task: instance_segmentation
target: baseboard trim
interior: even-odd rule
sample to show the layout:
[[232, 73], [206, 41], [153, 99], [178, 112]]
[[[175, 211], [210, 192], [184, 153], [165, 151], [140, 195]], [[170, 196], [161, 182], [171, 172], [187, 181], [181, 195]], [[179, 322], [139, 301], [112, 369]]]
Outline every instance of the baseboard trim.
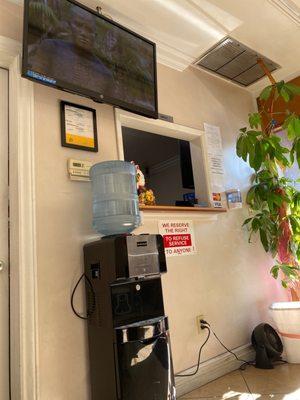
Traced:
[[[180, 377], [176, 378], [176, 388], [178, 397], [188, 393], [199, 387], [216, 379], [239, 368], [241, 364], [240, 362], [236, 360], [234, 356], [229, 353], [225, 353], [218, 356], [208, 360], [200, 364], [199, 371], [195, 376], [187, 377]], [[251, 345], [252, 344], [248, 344], [237, 348], [233, 350], [238, 357], [246, 361], [250, 361], [254, 359], [254, 351]], [[196, 368], [192, 368], [185, 370], [180, 373], [188, 374], [193, 372]]]

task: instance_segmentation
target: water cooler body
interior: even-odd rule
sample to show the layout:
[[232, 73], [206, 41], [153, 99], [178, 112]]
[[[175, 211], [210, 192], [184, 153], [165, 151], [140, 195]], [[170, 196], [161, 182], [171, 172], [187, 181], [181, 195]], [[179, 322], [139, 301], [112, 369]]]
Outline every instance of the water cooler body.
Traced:
[[84, 248], [85, 272], [88, 279], [86, 286], [87, 306], [89, 311], [88, 330], [90, 365], [92, 400], [156, 400], [176, 400], [169, 334], [168, 319], [165, 317], [160, 273], [166, 272], [166, 263], [162, 237], [158, 235], [117, 235], [103, 238], [99, 241], [87, 244]]

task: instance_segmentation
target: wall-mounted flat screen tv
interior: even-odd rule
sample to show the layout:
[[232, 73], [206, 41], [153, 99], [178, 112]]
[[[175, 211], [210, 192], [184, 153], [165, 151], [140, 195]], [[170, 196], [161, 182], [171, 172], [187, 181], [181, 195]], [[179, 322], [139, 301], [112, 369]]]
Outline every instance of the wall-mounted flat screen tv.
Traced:
[[25, 0], [24, 34], [22, 75], [34, 81], [85, 96], [89, 97], [96, 101], [108, 103], [150, 117], [157, 118], [156, 47], [154, 43], [144, 38], [113, 21], [73, 0]]

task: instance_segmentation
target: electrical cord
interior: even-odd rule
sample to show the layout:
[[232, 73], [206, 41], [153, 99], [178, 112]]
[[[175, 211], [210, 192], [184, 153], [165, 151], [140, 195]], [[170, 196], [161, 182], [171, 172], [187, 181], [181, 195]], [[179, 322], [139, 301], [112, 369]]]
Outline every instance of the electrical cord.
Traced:
[[207, 337], [206, 338], [204, 342], [201, 346], [199, 350], [198, 357], [198, 359], [196, 369], [193, 373], [187, 374], [175, 374], [175, 377], [188, 377], [196, 375], [198, 373], [200, 365], [201, 357], [202, 350], [208, 341], [210, 337], [211, 333], [211, 330], [209, 326], [205, 326], [201, 329], [207, 329], [208, 331]]
[[[78, 280], [72, 292], [70, 301], [71, 303], [71, 307], [73, 312], [77, 317], [81, 319], [86, 320], [92, 315], [96, 308], [96, 297], [94, 289], [92, 283], [89, 278], [85, 273], [83, 273]], [[83, 316], [79, 314], [75, 308], [74, 303], [74, 297], [77, 289], [80, 283], [83, 278], [86, 280], [91, 290], [93, 297], [91, 311], [87, 310], [87, 316]]]
[[244, 369], [246, 365], [253, 365], [255, 364], [254, 361], [247, 361], [239, 358], [233, 351], [226, 347], [211, 327], [211, 326], [207, 321], [203, 320], [200, 321], [202, 326], [208, 326], [211, 331], [216, 339], [219, 343], [226, 351], [234, 356], [236, 360], [243, 363], [240, 367], [240, 369]]

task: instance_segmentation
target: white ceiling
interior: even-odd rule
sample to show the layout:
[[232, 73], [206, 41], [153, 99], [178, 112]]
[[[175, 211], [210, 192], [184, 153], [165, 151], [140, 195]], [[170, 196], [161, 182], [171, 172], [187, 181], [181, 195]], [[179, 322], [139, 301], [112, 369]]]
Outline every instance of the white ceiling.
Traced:
[[[246, 45], [279, 64], [283, 67], [273, 75], [278, 79], [285, 79], [300, 75], [300, 25], [291, 19], [270, 0], [79, 0], [93, 9], [100, 5], [105, 13], [109, 14], [113, 19], [157, 43], [158, 62], [182, 71], [194, 62], [206, 51], [225, 36], [230, 35]], [[266, 78], [248, 87], [254, 93], [266, 84]], [[300, 0], [293, 0], [294, 3], [300, 7]], [[10, 1], [22, 3], [22, 0], [12, 0]]]
[[[242, 23], [241, 21], [222, 9], [207, 0], [100, 0], [104, 12], [106, 12], [110, 15], [117, 21], [137, 32], [149, 38], [157, 43], [158, 61], [179, 70], [183, 70], [193, 63], [200, 55]], [[95, 5], [100, 3], [96, 0], [86, 0], [85, 3]]]
[[[86, 3], [93, 7], [100, 3], [104, 11], [111, 15], [114, 19], [156, 42], [158, 47], [158, 61], [175, 69], [183, 70], [190, 65], [214, 44], [228, 34], [279, 64], [282, 68], [274, 74], [277, 79], [284, 79], [291, 78], [300, 74], [300, 26], [269, 0], [99, 0], [85, 0]], [[263, 79], [247, 88], [252, 92], [256, 92], [266, 84], [267, 80]], [[300, 0], [292, 0], [296, 5], [300, 7]]]

